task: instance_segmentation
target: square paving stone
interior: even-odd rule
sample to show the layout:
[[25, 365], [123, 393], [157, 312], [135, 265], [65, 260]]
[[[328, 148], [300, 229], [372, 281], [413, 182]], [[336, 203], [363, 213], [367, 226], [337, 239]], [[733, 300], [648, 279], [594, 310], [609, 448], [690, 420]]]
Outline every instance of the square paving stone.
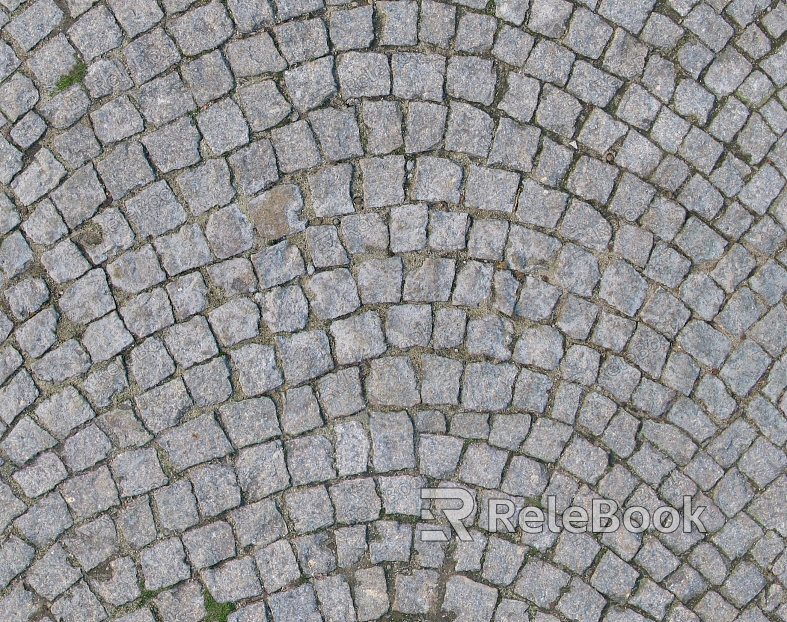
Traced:
[[158, 444], [167, 454], [169, 460], [177, 470], [182, 470], [194, 465], [227, 455], [232, 450], [229, 442], [221, 429], [209, 413], [192, 420], [168, 431], [158, 438]]
[[360, 376], [358, 368], [349, 368], [324, 376], [320, 381], [318, 387], [318, 393], [324, 413], [329, 419], [351, 415], [363, 409], [366, 403], [362, 396]]
[[229, 43], [226, 47], [226, 55], [233, 73], [237, 79], [258, 75], [262, 73], [270, 73], [283, 71], [287, 67], [287, 63], [278, 52], [270, 35], [264, 32], [254, 36], [236, 40]]
[[363, 182], [364, 199], [367, 206], [372, 208], [398, 204], [404, 201], [404, 159], [400, 156], [389, 156], [382, 158], [365, 158], [360, 161]]
[[182, 169], [197, 163], [201, 160], [198, 147], [200, 136], [194, 125], [189, 119], [182, 118], [156, 131], [151, 133], [141, 139], [153, 163], [161, 173], [167, 173], [175, 170]]
[[183, 76], [189, 87], [197, 105], [201, 107], [212, 101], [221, 97], [231, 90], [235, 84], [233, 76], [222, 55], [219, 51], [213, 51], [192, 61], [187, 62], [182, 65]]
[[175, 365], [161, 341], [156, 338], [150, 338], [134, 348], [131, 354], [130, 368], [134, 378], [139, 386], [144, 390], [152, 387], [175, 371]]
[[233, 31], [233, 25], [223, 5], [218, 0], [191, 10], [170, 22], [169, 26], [176, 41], [185, 55], [194, 56], [201, 52], [217, 47], [231, 36]]
[[478, 620], [482, 622], [489, 622], [492, 618], [492, 614], [494, 610], [498, 592], [495, 588], [476, 582], [460, 575], [454, 575], [448, 580], [441, 610], [455, 613], [458, 617]]
[[443, 85], [445, 73], [445, 60], [443, 56], [414, 53], [393, 53], [391, 60], [391, 68], [393, 75], [393, 95], [403, 99], [420, 99], [441, 102], [443, 98]]
[[366, 390], [370, 403], [389, 406], [412, 406], [420, 401], [420, 397], [414, 370], [409, 357], [391, 357], [386, 359], [377, 359], [372, 361], [370, 371], [366, 379]]
[[309, 120], [316, 134], [325, 157], [329, 161], [337, 161], [363, 155], [363, 151], [360, 140], [360, 135], [354, 109], [340, 110], [333, 108], [325, 108], [309, 114]]
[[124, 53], [128, 67], [136, 84], [142, 84], [159, 75], [181, 59], [181, 57], [174, 43], [162, 28], [158, 27], [139, 37], [124, 48]]
[[481, 110], [470, 105], [459, 102], [452, 102], [449, 113], [445, 139], [445, 146], [446, 150], [469, 154], [484, 158], [488, 155], [493, 133], [494, 123], [490, 116]]
[[195, 568], [200, 569], [214, 565], [236, 554], [232, 529], [228, 522], [218, 521], [210, 524], [192, 529], [183, 535], [183, 542], [187, 551], [192, 564]]
[[333, 57], [327, 56], [320, 59], [303, 64], [296, 68], [285, 71], [284, 78], [287, 91], [296, 109], [301, 112], [305, 112], [317, 107], [337, 91], [337, 86], [333, 76], [334, 66]]
[[[449, 60], [446, 73], [447, 90], [450, 96], [490, 106], [494, 98], [495, 89], [497, 78], [492, 61], [470, 56], [455, 56]], [[460, 34], [462, 23], [460, 20]]]
[[327, 491], [323, 485], [314, 487], [288, 491], [285, 495], [285, 503], [296, 530], [300, 533], [308, 533], [333, 524], [334, 520], [334, 510]]
[[248, 126], [238, 105], [229, 97], [212, 105], [197, 116], [197, 123], [202, 133], [215, 155], [219, 156], [237, 147], [247, 144], [249, 140]]
[[290, 173], [318, 166], [322, 161], [313, 133], [304, 119], [275, 129], [271, 132], [271, 138], [277, 157], [280, 170], [284, 173]]
[[391, 89], [391, 74], [387, 56], [383, 54], [366, 52], [347, 52], [339, 57], [337, 72], [341, 94], [345, 100], [363, 97], [389, 96]]
[[79, 18], [67, 31], [70, 39], [79, 50], [85, 62], [89, 62], [93, 59], [121, 45], [123, 38], [122, 32], [110, 11], [104, 6], [100, 5], [92, 9]]
[[370, 423], [374, 453], [374, 462], [375, 470], [382, 472], [407, 468], [412, 468], [415, 464], [412, 436], [412, 423], [406, 413], [373, 413]]
[[235, 195], [235, 191], [230, 182], [229, 168], [223, 159], [213, 159], [207, 161], [199, 166], [183, 173], [176, 178], [176, 182], [188, 205], [191, 212], [197, 216], [213, 207], [227, 204]]
[[281, 442], [277, 441], [248, 448], [240, 452], [236, 462], [236, 469], [240, 486], [250, 499], [257, 500], [288, 487], [290, 481], [282, 448]]
[[177, 538], [169, 538], [143, 551], [141, 558], [142, 571], [144, 576], [146, 589], [153, 590], [171, 586], [190, 577], [190, 571], [185, 559], [185, 553], [181, 541]]
[[252, 131], [258, 132], [277, 125], [290, 114], [291, 106], [282, 95], [274, 81], [270, 80], [260, 82], [243, 86], [238, 89], [239, 102]]
[[311, 194], [312, 206], [317, 216], [322, 217], [336, 216], [353, 213], [354, 209], [350, 194], [350, 189], [353, 173], [352, 165], [345, 164], [327, 166], [312, 173], [308, 177]]
[[133, 3], [128, 0], [110, 0], [109, 5], [115, 16], [130, 38], [134, 38], [138, 34], [144, 32], [160, 21], [163, 17], [163, 13], [156, 2], [150, 0], [142, 0]]
[[373, 7], [364, 6], [346, 10], [336, 11], [330, 16], [329, 27], [330, 37], [334, 47], [338, 50], [362, 49], [368, 47], [374, 37], [373, 18]]

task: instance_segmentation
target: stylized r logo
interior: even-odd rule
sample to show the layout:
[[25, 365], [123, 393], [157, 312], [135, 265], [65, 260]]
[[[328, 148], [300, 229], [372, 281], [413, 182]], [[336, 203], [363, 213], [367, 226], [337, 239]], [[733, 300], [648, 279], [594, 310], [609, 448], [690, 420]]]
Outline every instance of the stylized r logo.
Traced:
[[[475, 508], [475, 503], [472, 495], [467, 491], [461, 488], [441, 488], [437, 489], [421, 489], [421, 499], [456, 500], [461, 501], [461, 508], [442, 508], [443, 513], [461, 541], [471, 541], [472, 538], [461, 521], [470, 516]], [[421, 531], [421, 541], [445, 542], [449, 539], [442, 530], [430, 530], [426, 529]], [[433, 511], [424, 508], [421, 512], [421, 518], [425, 520], [436, 520]]]

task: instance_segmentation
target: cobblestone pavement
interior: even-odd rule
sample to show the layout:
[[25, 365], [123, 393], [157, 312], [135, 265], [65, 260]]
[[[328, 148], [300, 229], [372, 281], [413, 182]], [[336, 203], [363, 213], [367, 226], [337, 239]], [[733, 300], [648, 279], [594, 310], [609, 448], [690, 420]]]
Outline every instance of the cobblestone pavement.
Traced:
[[[313, 0], [0, 0], [0, 273], [0, 622], [101, 622], [456, 620], [460, 622], [678, 622], [787, 621], [787, 354], [787, 192], [787, 3], [783, 0], [486, 0], [352, 2]], [[703, 507], [706, 532], [525, 533], [490, 533], [488, 499], [509, 499], [519, 508], [555, 498], [558, 510], [604, 497], [624, 506], [683, 508], [684, 495]], [[423, 529], [451, 531], [437, 507], [423, 516], [420, 488], [465, 487], [477, 502], [466, 523], [473, 541], [423, 542]]]

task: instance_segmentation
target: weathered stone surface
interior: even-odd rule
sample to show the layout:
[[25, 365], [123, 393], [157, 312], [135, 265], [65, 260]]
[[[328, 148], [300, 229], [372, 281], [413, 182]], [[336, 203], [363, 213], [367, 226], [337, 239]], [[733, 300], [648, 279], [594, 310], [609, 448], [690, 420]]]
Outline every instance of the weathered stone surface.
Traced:
[[[782, 1], [611, 0], [383, 1], [371, 4], [316, 0], [0, 0], [0, 127], [0, 286], [0, 532], [0, 609], [14, 622], [47, 617], [76, 622], [188, 622], [224, 615], [231, 622], [360, 622], [399, 617], [481, 622], [638, 620], [783, 620], [787, 525], [779, 502], [784, 495], [787, 390], [787, 252], [787, 111], [787, 9]], [[525, 505], [588, 506], [599, 495], [625, 506], [680, 507], [685, 494], [704, 507], [705, 533], [570, 533], [490, 533], [488, 499], [511, 499], [516, 515]], [[465, 521], [472, 540], [459, 541], [439, 511], [453, 500], [420, 499], [424, 487], [455, 487], [467, 488], [477, 507]]]

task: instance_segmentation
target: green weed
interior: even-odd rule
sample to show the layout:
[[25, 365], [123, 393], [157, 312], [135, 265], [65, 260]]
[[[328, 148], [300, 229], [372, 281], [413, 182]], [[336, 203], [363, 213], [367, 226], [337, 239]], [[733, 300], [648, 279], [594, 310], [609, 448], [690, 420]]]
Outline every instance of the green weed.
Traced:
[[218, 603], [211, 595], [208, 590], [204, 590], [203, 595], [205, 607], [208, 612], [204, 622], [226, 622], [228, 617], [235, 609], [234, 603]]
[[81, 81], [85, 76], [87, 72], [87, 66], [83, 63], [78, 63], [67, 75], [63, 76], [57, 81], [55, 89], [56, 92], [60, 92]]

